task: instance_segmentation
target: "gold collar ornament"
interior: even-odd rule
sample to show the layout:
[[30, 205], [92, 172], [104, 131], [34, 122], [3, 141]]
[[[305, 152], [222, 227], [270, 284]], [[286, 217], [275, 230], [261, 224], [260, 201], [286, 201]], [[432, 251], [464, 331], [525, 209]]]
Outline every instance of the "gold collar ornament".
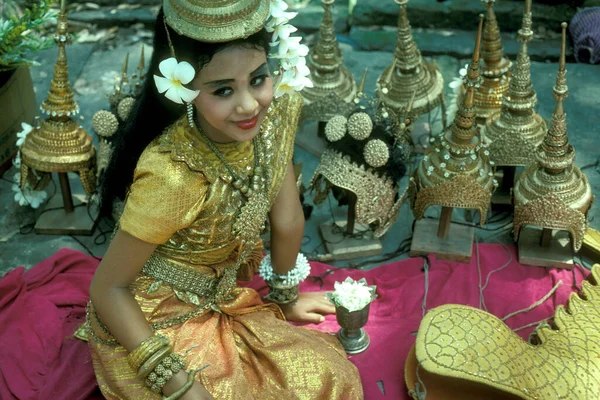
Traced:
[[534, 161], [536, 148], [542, 143], [546, 132], [546, 122], [534, 109], [537, 103], [537, 97], [531, 79], [531, 64], [527, 49], [527, 43], [533, 38], [531, 7], [531, 0], [526, 0], [524, 10], [522, 27], [519, 31], [518, 36], [521, 46], [511, 75], [508, 92], [502, 97], [502, 110], [493, 114], [487, 120], [481, 135], [489, 146], [490, 158], [499, 166], [525, 166]]
[[[24, 187], [28, 183], [37, 189], [42, 189], [49, 181], [49, 173], [55, 172], [59, 174], [63, 191], [63, 199], [67, 212], [73, 211], [73, 205], [66, 172], [78, 172], [85, 192], [90, 196], [94, 193], [96, 185], [95, 179], [96, 153], [92, 143], [92, 139], [84, 130], [75, 119], [80, 112], [69, 83], [66, 49], [66, 45], [72, 43], [67, 27], [67, 15], [65, 1], [63, 0], [57, 22], [57, 32], [54, 38], [58, 48], [58, 56], [50, 86], [47, 99], [43, 101], [40, 110], [47, 116], [27, 137], [20, 150], [22, 155], [21, 172], [21, 186]], [[36, 171], [41, 172], [47, 177], [40, 180], [36, 180]]]
[[443, 128], [446, 129], [446, 116], [443, 92], [443, 79], [438, 67], [423, 60], [412, 34], [406, 8], [409, 0], [394, 0], [399, 7], [398, 30], [394, 59], [391, 66], [386, 69], [378, 79], [376, 91], [378, 96], [386, 107], [399, 115], [414, 95], [412, 114], [415, 120], [418, 116], [428, 113], [438, 106], [442, 107]]
[[335, 29], [331, 12], [331, 8], [335, 0], [320, 0], [324, 9], [324, 13], [319, 32], [319, 36], [315, 46], [310, 49], [307, 59], [307, 65], [310, 71], [309, 77], [313, 83], [313, 87], [306, 87], [300, 92], [305, 101], [300, 120], [316, 120], [325, 122], [336, 115], [348, 116], [352, 111], [354, 107], [353, 101], [357, 93], [357, 85], [352, 73], [343, 65], [343, 58], [335, 34]]
[[591, 187], [585, 175], [574, 163], [575, 151], [568, 139], [566, 115], [563, 103], [568, 94], [565, 63], [566, 31], [567, 23], [562, 23], [562, 45], [558, 73], [553, 93], [556, 103], [552, 116], [551, 126], [535, 154], [536, 161], [523, 172], [516, 183], [513, 192], [515, 208], [514, 225], [515, 240], [518, 240], [521, 229], [527, 224], [547, 229], [567, 230], [571, 235], [571, 243], [574, 251], [578, 251], [581, 247], [587, 224], [587, 213], [593, 201]]
[[481, 38], [483, 16], [480, 16], [479, 30], [472, 59], [467, 72], [467, 92], [451, 126], [439, 137], [430, 139], [431, 145], [415, 173], [409, 184], [409, 196], [415, 219], [422, 219], [427, 208], [434, 205], [440, 205], [444, 207], [478, 209], [480, 213], [480, 222], [484, 224], [492, 193], [496, 184], [493, 178], [493, 163], [489, 159], [489, 153], [480, 139], [476, 122], [476, 110], [473, 102], [476, 87], [479, 83], [479, 49]]
[[[511, 61], [505, 57], [500, 35], [500, 32], [495, 14], [493, 10], [493, 6], [496, 0], [484, 0], [481, 2], [487, 6], [481, 53], [482, 57], [481, 70], [482, 80], [475, 93], [474, 98], [474, 104], [478, 125], [483, 126], [488, 118], [493, 114], [501, 110], [503, 97], [507, 92], [509, 88]], [[467, 89], [464, 85], [463, 92]]]
[[415, 344], [409, 353], [405, 368], [405, 378], [409, 393], [415, 400], [470, 399], [502, 400], [511, 399], [537, 400], [542, 399], [571, 399], [584, 400], [600, 398], [600, 283], [600, 265], [596, 264], [592, 269], [590, 277], [582, 283], [581, 294], [572, 293], [566, 306], [558, 305], [553, 321], [554, 329], [546, 324], [538, 327], [529, 343], [525, 342], [498, 318], [482, 310], [462, 305], [443, 305], [428, 312], [421, 323]]

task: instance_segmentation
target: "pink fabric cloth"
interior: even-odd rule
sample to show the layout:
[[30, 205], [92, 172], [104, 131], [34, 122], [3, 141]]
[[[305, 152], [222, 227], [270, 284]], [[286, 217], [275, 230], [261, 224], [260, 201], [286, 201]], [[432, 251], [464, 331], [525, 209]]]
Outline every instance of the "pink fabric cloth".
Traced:
[[[97, 389], [87, 344], [71, 338], [73, 331], [84, 319], [89, 285], [98, 260], [73, 250], [63, 249], [28, 271], [18, 268], [5, 275], [0, 281], [0, 386], [0, 398], [4, 400], [21, 399], [55, 399], [59, 400], [102, 399]], [[369, 284], [376, 284], [379, 296], [371, 306], [369, 321], [365, 328], [372, 340], [368, 351], [350, 358], [360, 371], [366, 399], [408, 399], [403, 376], [404, 362], [421, 320], [424, 286], [423, 258], [416, 258], [388, 264], [369, 271], [337, 270], [323, 278], [322, 290], [332, 290], [335, 281], [342, 281], [348, 275], [355, 279], [366, 278]], [[508, 325], [515, 328], [553, 316], [556, 305], [565, 303], [572, 289], [573, 279], [579, 284], [584, 275], [578, 268], [573, 272], [518, 265], [515, 247], [509, 247], [512, 260], [507, 267], [491, 276], [484, 294], [487, 310], [500, 317], [529, 306], [547, 294], [559, 279], [564, 283], [551, 298], [534, 310], [508, 319]], [[456, 303], [480, 307], [478, 284], [480, 280], [475, 256], [470, 265], [447, 262], [430, 257], [429, 287], [426, 305], [427, 310], [443, 304]], [[485, 282], [487, 274], [509, 260], [509, 253], [500, 245], [480, 244], [481, 281]], [[314, 328], [335, 333], [339, 328], [334, 316], [328, 316], [325, 322]], [[302, 291], [321, 290], [320, 282], [309, 278], [301, 287]], [[321, 275], [333, 267], [312, 262], [312, 275]], [[248, 285], [265, 294], [266, 287], [258, 276]], [[534, 328], [519, 331], [525, 339]], [[385, 393], [379, 389], [378, 382], [382, 383]]]

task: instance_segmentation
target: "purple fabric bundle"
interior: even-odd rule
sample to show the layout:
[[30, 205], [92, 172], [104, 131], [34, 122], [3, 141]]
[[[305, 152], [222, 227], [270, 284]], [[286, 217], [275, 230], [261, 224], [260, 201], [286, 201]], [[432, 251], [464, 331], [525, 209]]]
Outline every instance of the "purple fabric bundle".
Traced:
[[569, 27], [574, 46], [574, 53], [575, 57], [578, 62], [595, 64], [600, 62], [600, 7], [587, 7], [579, 10], [572, 20]]

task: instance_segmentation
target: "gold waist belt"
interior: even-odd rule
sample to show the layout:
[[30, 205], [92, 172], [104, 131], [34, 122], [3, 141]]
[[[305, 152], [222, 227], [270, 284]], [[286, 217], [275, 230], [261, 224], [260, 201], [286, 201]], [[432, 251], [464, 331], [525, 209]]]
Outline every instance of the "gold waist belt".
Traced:
[[174, 290], [180, 299], [186, 301], [181, 298], [182, 292], [186, 292], [187, 301], [199, 305], [197, 302], [197, 297], [203, 298], [202, 304], [214, 304], [223, 300], [236, 286], [236, 280], [237, 270], [240, 263], [233, 264], [225, 269], [221, 277], [212, 276], [194, 270], [189, 267], [181, 265], [157, 255], [153, 254], [148, 260], [142, 269], [142, 273], [155, 279], [160, 282], [169, 284]]

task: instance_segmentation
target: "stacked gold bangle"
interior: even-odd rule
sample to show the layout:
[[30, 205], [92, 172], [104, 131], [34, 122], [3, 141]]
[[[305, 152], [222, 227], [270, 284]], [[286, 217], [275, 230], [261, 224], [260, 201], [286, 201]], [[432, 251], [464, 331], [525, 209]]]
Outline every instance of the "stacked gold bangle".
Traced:
[[180, 355], [173, 353], [170, 345], [168, 339], [159, 335], [149, 337], [145, 340], [128, 355], [128, 361], [131, 367], [137, 371], [137, 377], [142, 380], [153, 392], [160, 393], [165, 385], [172, 377], [176, 373], [185, 368], [185, 361]]

